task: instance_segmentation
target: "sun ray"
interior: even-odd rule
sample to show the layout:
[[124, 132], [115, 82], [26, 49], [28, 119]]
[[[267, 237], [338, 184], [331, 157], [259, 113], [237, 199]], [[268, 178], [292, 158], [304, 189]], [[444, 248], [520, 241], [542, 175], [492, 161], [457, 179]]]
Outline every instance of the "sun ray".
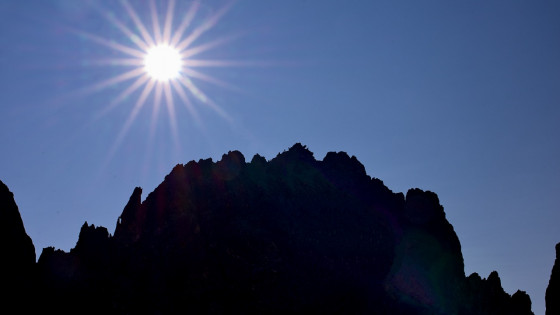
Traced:
[[191, 57], [203, 52], [224, 44], [225, 43], [232, 41], [240, 36], [240, 34], [235, 34], [237, 35], [233, 35], [217, 39], [198, 46], [183, 50], [180, 55], [185, 59]]
[[223, 7], [211, 17], [207, 20], [201, 25], [192, 31], [190, 35], [178, 44], [177, 44], [176, 48], [181, 51], [187, 48], [193, 42], [208, 30], [212, 28], [219, 20], [232, 6], [233, 2], [229, 2], [228, 4]]
[[192, 59], [184, 60], [183, 65], [186, 67], [234, 67], [238, 66], [257, 65], [266, 65], [266, 63], [247, 61], [243, 61], [221, 60], [214, 60]]
[[238, 91], [242, 91], [238, 87], [221, 80], [218, 79], [214, 77], [189, 68], [183, 68], [183, 73], [187, 75], [189, 77], [199, 79], [206, 82], [214, 84], [214, 85], [229, 89], [229, 90]]
[[110, 48], [112, 48], [116, 50], [135, 57], [143, 58], [144, 54], [142, 51], [120, 44], [114, 42], [93, 34], [77, 30], [70, 30], [73, 32], [88, 39]]
[[133, 32], [126, 26], [122, 22], [117, 19], [113, 13], [102, 8], [97, 8], [101, 13], [102, 15], [116, 27], [120, 30], [133, 42], [141, 49], [145, 51], [148, 49], [147, 43], [141, 39], [138, 35]]
[[118, 148], [122, 142], [128, 131], [132, 123], [145, 103], [154, 86], [155, 82], [156, 81], [150, 80], [148, 84], [144, 88], [141, 94], [124, 124], [119, 133], [113, 144], [112, 148], [109, 153], [109, 160], [114, 153]]
[[174, 89], [179, 96], [183, 102], [183, 104], [189, 112], [192, 117], [194, 118], [197, 125], [201, 125], [201, 121], [197, 111], [196, 110], [193, 105], [183, 88], [176, 80], [174, 80], [170, 82], [173, 85]]
[[222, 60], [200, 59], [190, 59], [190, 58], [183, 61], [183, 66], [188, 67], [243, 67], [250, 66], [259, 67], [282, 66], [293, 66], [298, 65], [298, 63], [290, 62], [268, 61], [248, 60]]
[[108, 87], [109, 86], [140, 76], [144, 74], [144, 70], [141, 68], [137, 68], [121, 74], [116, 76], [100, 82], [77, 92], [84, 93], [89, 93], [98, 91]]
[[169, 83], [162, 83], [164, 95], [166, 101], [166, 105], [170, 116], [170, 124], [171, 126], [174, 130], [176, 133], [176, 118], [175, 114], [174, 109], [173, 99]]
[[174, 8], [175, 4], [175, 0], [170, 0], [168, 3], [167, 11], [165, 19], [163, 34], [163, 42], [165, 43], [169, 43], [170, 41], [171, 35], [171, 31], [173, 16]]
[[168, 82], [164, 83], [163, 82], [164, 93], [169, 117], [170, 127], [175, 145], [177, 149], [179, 147], [178, 132], [177, 127], [176, 116], [173, 101], [173, 97], [171, 91], [170, 85]]
[[152, 82], [156, 82], [156, 87], [154, 93], [154, 102], [152, 110], [150, 125], [148, 139], [147, 144], [150, 149], [153, 145], [154, 139], [155, 137], [157, 124], [157, 120], [159, 115], [159, 108], [161, 104], [161, 97], [162, 93], [161, 82], [154, 81]]
[[182, 76], [179, 80], [180, 84], [181, 83], [200, 101], [206, 105], [213, 110], [223, 118], [231, 122], [231, 119], [227, 113], [209, 98], [199, 89], [196, 86], [190, 79]]
[[156, 124], [157, 126], [157, 120], [159, 116], [160, 106], [161, 108], [162, 90], [162, 84], [161, 82], [157, 82], [154, 94], [154, 106], [152, 112], [150, 126], [150, 137], [153, 138], [153, 134], [155, 134]]
[[118, 95], [115, 99], [96, 116], [96, 120], [97, 119], [105, 115], [113, 109], [119, 104], [130, 96], [134, 92], [144, 85], [150, 78], [147, 74], [144, 74], [140, 77], [132, 84], [125, 90]]
[[194, 1], [191, 5], [188, 12], [185, 15], [180, 25], [175, 32], [171, 39], [170, 44], [170, 45], [175, 46], [183, 36], [184, 32], [190, 24], [194, 18], [200, 6], [200, 2], [198, 1]]
[[156, 45], [160, 44], [162, 43], [161, 32], [160, 28], [158, 15], [155, 0], [150, 0], [150, 9], [152, 20], [152, 24], [154, 37]]
[[155, 45], [154, 41], [146, 29], [144, 25], [138, 16], [135, 11], [130, 5], [127, 0], [121, 0], [121, 4], [122, 4], [129, 15], [132, 19], [138, 29], [138, 30], [144, 39], [144, 40], [149, 46], [153, 46]]
[[93, 65], [97, 65], [124, 66], [143, 66], [144, 63], [142, 59], [136, 58], [110, 58], [106, 59], [98, 59], [92, 60], [87, 62], [87, 64]]

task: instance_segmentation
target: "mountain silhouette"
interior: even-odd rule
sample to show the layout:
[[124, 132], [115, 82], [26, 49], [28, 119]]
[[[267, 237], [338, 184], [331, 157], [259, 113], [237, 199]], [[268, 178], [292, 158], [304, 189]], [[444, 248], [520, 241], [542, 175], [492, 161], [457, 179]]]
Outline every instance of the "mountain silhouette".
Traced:
[[560, 243], [555, 245], [556, 253], [556, 258], [553, 267], [548, 287], [547, 287], [545, 299], [546, 303], [546, 315], [560, 315]]
[[1, 309], [9, 309], [15, 307], [23, 303], [34, 288], [33, 282], [35, 259], [35, 249], [31, 239], [26, 232], [17, 206], [13, 195], [2, 181], [0, 181], [0, 247], [2, 251], [2, 255], [0, 259], [0, 276], [3, 293], [0, 296]]
[[[1, 266], [4, 273], [14, 268], [28, 276], [30, 289], [16, 296], [38, 301], [30, 306], [37, 312], [55, 312], [61, 314], [203, 314], [214, 313], [275, 314], [297, 313], [350, 314], [532, 314], [530, 297], [520, 290], [511, 296], [504, 292], [497, 271], [482, 279], [476, 272], [466, 278], [460, 242], [435, 193], [412, 188], [405, 194], [392, 192], [379, 179], [368, 176], [363, 165], [354, 157], [342, 152], [329, 152], [321, 162], [306, 147], [298, 143], [269, 161], [257, 154], [248, 163], [239, 151], [231, 151], [216, 162], [208, 159], [175, 166], [159, 186], [142, 201], [142, 188], [136, 187], [117, 222], [113, 235], [105, 228], [83, 223], [75, 248], [67, 252], [46, 247], [35, 265], [32, 244], [24, 229], [12, 196], [4, 185], [0, 188], [0, 212], [2, 229], [5, 253], [17, 263]], [[550, 281], [558, 286], [558, 267]]]

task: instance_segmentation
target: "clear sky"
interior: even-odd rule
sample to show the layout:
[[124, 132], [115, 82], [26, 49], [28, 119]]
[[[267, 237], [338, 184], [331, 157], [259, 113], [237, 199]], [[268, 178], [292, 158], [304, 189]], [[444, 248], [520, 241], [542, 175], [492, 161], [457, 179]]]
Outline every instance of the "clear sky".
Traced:
[[[257, 152], [269, 159], [299, 141], [308, 146], [319, 160], [329, 151], [344, 151], [359, 158], [370, 176], [379, 178], [396, 193], [414, 187], [436, 192], [461, 241], [467, 274], [477, 272], [483, 277], [497, 269], [507, 292], [526, 290], [531, 296], [535, 314], [544, 314], [544, 296], [554, 259], [554, 245], [560, 241], [560, 162], [560, 1], [429, 1], [241, 0], [234, 2], [206, 0], [199, 2], [193, 18], [181, 39], [198, 32], [191, 44], [190, 71], [181, 89], [192, 103], [186, 107], [178, 90], [171, 86], [172, 104], [163, 96], [158, 107], [155, 87], [141, 107], [137, 103], [149, 81], [137, 83], [138, 89], [126, 94], [137, 78], [120, 81], [110, 79], [138, 68], [126, 47], [141, 50], [131, 34], [143, 39], [135, 15], [153, 37], [152, 12], [155, 7], [162, 35], [168, 1], [129, 1], [129, 9], [119, 1], [9, 0], [0, 2], [0, 177], [14, 193], [27, 230], [39, 252], [48, 245], [67, 250], [74, 246], [83, 221], [107, 227], [111, 232], [134, 187], [144, 187], [144, 196], [158, 185], [175, 164], [211, 157], [216, 160], [229, 150], [240, 150], [248, 161]], [[192, 7], [193, 1], [176, 1], [170, 30], [172, 36]]]

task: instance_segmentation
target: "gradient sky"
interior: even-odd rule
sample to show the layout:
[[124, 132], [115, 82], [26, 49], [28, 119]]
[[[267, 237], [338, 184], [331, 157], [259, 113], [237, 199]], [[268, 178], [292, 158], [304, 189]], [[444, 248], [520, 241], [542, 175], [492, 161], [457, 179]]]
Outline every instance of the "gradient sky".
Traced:
[[[135, 44], [105, 15], [111, 16], [137, 34], [137, 28], [119, 1], [0, 0], [0, 177], [14, 193], [28, 234], [32, 237], [38, 253], [47, 245], [67, 250], [75, 245], [83, 221], [114, 230], [116, 221], [135, 186], [144, 187], [144, 197], [158, 185], [175, 164], [210, 157], [217, 161], [229, 150], [240, 150], [249, 161], [256, 152], [270, 159], [297, 142], [307, 145], [319, 160], [329, 151], [346, 151], [364, 164], [369, 175], [380, 179], [396, 193], [414, 187], [436, 192], [461, 242], [467, 275], [477, 271], [483, 278], [496, 269], [508, 294], [520, 289], [530, 293], [535, 314], [544, 314], [544, 296], [554, 259], [554, 245], [560, 241], [560, 162], [560, 1], [430, 1], [238, 0], [215, 25], [193, 42], [193, 46], [232, 36], [236, 38], [197, 55], [197, 59], [229, 61], [223, 66], [196, 68], [201, 72], [223, 82], [217, 84], [192, 77], [192, 82], [226, 114], [222, 115], [196, 97], [191, 97], [198, 119], [174, 95], [175, 128], [165, 104], [154, 117], [154, 98], [152, 94], [124, 133], [123, 129], [142, 90], [137, 90], [108, 112], [103, 110], [134, 82], [134, 78], [91, 92], [93, 86], [133, 68], [102, 63], [108, 59], [126, 57], [123, 53], [93, 39], [97, 37], [133, 48]], [[230, 2], [202, 1], [189, 33]], [[151, 33], [150, 1], [129, 1]], [[193, 2], [176, 1], [173, 28], [177, 26]], [[156, 2], [161, 23], [168, 2]]]

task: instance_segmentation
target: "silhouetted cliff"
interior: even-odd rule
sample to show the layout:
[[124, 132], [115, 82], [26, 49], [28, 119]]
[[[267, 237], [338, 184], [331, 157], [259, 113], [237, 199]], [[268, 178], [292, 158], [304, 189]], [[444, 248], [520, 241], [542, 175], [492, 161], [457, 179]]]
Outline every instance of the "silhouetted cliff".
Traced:
[[547, 287], [545, 300], [546, 302], [546, 315], [560, 315], [560, 243], [558, 243], [555, 248], [556, 250], [556, 258], [553, 267], [548, 287]]
[[33, 287], [31, 281], [33, 277], [35, 260], [35, 249], [31, 239], [26, 233], [20, 214], [12, 193], [4, 183], [0, 181], [0, 249], [2, 253], [0, 260], [0, 274], [2, 294], [0, 296], [0, 303], [2, 308], [9, 309], [13, 306], [21, 304], [32, 291]]
[[369, 177], [360, 161], [342, 152], [330, 152], [319, 162], [305, 146], [297, 144], [269, 161], [256, 154], [249, 163], [239, 151], [228, 152], [218, 163], [208, 159], [176, 166], [160, 185], [142, 201], [142, 188], [135, 188], [117, 223], [113, 237], [105, 228], [84, 224], [75, 247], [68, 253], [50, 248], [45, 248], [38, 261], [36, 282], [42, 309], [63, 313], [163, 314], [188, 313], [335, 313], [374, 314], [532, 314], [529, 296], [520, 290], [512, 296], [503, 291], [497, 272], [484, 279], [475, 274], [465, 277], [460, 243], [435, 193], [412, 188], [406, 195], [391, 192], [379, 179]]

